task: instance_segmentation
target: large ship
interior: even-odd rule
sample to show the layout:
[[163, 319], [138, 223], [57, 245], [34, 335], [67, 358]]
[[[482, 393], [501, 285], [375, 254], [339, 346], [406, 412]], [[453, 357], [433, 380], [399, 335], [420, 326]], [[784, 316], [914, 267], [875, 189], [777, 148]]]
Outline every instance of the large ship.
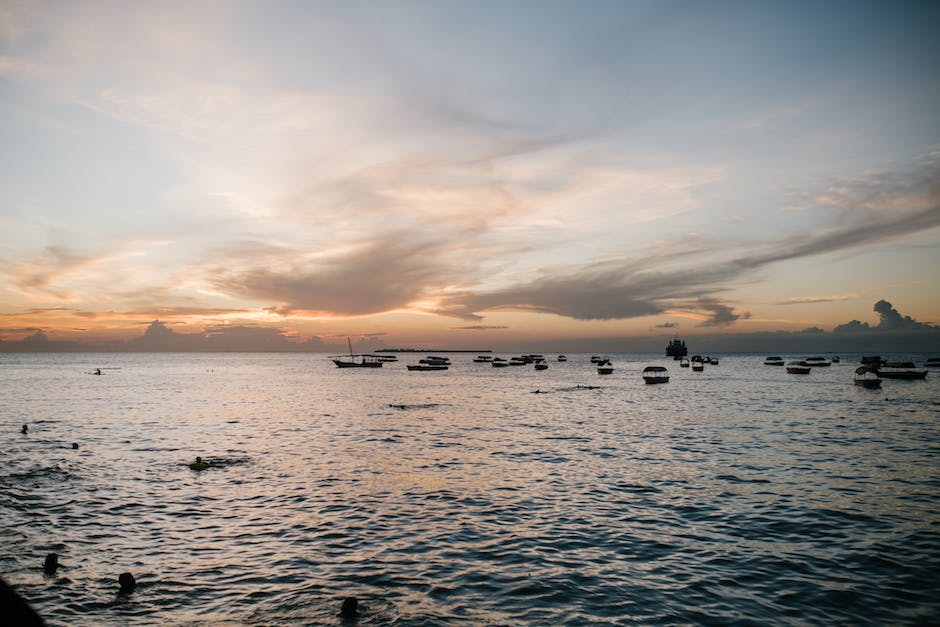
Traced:
[[688, 350], [684, 341], [679, 339], [677, 334], [668, 344], [666, 350], [666, 356], [672, 357], [677, 361], [688, 354]]

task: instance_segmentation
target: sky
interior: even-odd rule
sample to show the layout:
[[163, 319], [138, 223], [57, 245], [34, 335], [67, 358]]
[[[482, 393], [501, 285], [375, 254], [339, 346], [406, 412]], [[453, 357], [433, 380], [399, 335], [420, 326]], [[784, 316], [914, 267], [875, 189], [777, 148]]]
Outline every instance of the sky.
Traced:
[[55, 2], [0, 0], [0, 350], [52, 347], [184, 349], [188, 346], [326, 350], [351, 338], [359, 345], [552, 350], [661, 346], [673, 333], [719, 347], [784, 349], [779, 340], [913, 331], [940, 350], [940, 177], [940, 4], [927, 2], [403, 1]]

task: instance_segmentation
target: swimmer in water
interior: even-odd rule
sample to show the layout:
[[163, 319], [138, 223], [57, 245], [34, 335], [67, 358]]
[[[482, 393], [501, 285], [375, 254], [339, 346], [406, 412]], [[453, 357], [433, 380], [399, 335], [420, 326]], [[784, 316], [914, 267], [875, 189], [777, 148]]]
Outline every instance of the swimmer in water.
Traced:
[[101, 368], [96, 368], [93, 374], [97, 375], [101, 375], [102, 373], [100, 369]]
[[24, 424], [21, 429], [21, 433], [24, 434], [28, 434], [28, 425]]
[[197, 456], [195, 462], [189, 464], [189, 468], [193, 470], [200, 471], [209, 468], [210, 464], [203, 461], [201, 457]]

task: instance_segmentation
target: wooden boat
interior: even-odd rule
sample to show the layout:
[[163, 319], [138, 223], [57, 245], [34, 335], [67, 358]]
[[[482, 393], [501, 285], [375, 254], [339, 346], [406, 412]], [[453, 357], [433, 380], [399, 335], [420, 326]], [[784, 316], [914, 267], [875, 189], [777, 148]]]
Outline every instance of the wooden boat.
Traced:
[[353, 354], [351, 346], [351, 341], [347, 338], [350, 351], [349, 355], [337, 355], [329, 357], [338, 368], [377, 368], [382, 367], [383, 361], [379, 359], [374, 355], [368, 354]]
[[871, 389], [878, 388], [881, 386], [882, 380], [875, 371], [866, 366], [861, 366], [855, 369], [854, 384], [858, 385]]
[[606, 359], [601, 361], [597, 362], [597, 372], [601, 375], [605, 375], [612, 374], [614, 369], [610, 361]]
[[567, 361], [567, 357], [564, 355], [560, 355], [557, 357], [557, 361], [561, 362], [565, 362]]
[[548, 365], [543, 361], [541, 362], [536, 362], [534, 366], [535, 370], [544, 370], [548, 369]]
[[802, 361], [791, 361], [786, 366], [786, 371], [791, 374], [809, 374], [811, 370], [811, 366], [806, 363]]
[[764, 365], [775, 366], [784, 366], [785, 364], [784, 360], [779, 356], [767, 356], [764, 362]]
[[407, 364], [407, 371], [433, 371], [446, 370], [450, 367], [446, 364], [438, 363], [434, 364], [428, 363], [420, 363], [416, 364]]
[[644, 382], [648, 384], [655, 384], [666, 383], [669, 381], [669, 377], [667, 369], [661, 366], [649, 366], [644, 368], [643, 375]]
[[691, 361], [691, 367], [692, 371], [697, 372], [702, 372], [704, 369], [704, 362], [700, 356], [697, 360], [695, 355]]
[[920, 370], [911, 362], [888, 362], [873, 368], [879, 377], [884, 378], [912, 380], [921, 379], [925, 379], [927, 375], [927, 369]]
[[829, 367], [831, 364], [831, 362], [820, 356], [815, 356], [811, 357], [806, 357], [803, 361], [812, 367]]

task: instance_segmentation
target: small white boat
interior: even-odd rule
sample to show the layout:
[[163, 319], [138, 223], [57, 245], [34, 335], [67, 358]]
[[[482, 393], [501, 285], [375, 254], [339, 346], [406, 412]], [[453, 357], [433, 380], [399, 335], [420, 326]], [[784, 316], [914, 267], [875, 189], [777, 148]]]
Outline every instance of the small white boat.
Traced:
[[925, 379], [928, 372], [926, 369], [920, 370], [911, 362], [888, 362], [874, 368], [879, 377], [884, 378], [912, 380], [919, 379]]
[[689, 360], [685, 358], [681, 358], [681, 359], [679, 366], [683, 368], [687, 368], [691, 365], [690, 364]]
[[561, 362], [565, 362], [567, 361], [567, 357], [564, 355], [560, 355], [557, 357], [557, 361]]
[[786, 371], [791, 374], [809, 374], [812, 368], [806, 363], [802, 361], [795, 361], [789, 362], [786, 366]]
[[610, 361], [606, 359], [601, 361], [597, 362], [597, 372], [601, 375], [605, 375], [612, 374], [614, 369]]
[[643, 375], [644, 382], [648, 384], [655, 384], [666, 383], [669, 381], [669, 377], [667, 369], [661, 366], [649, 366], [644, 368]]
[[691, 363], [691, 367], [692, 371], [697, 372], [702, 372], [704, 369], [704, 361], [697, 361], [693, 360]]
[[784, 366], [785, 362], [782, 357], [778, 356], [767, 356], [764, 362], [764, 365], [775, 366]]
[[854, 379], [855, 385], [859, 385], [869, 389], [880, 388], [882, 380], [875, 371], [865, 366], [861, 366], [856, 369]]

